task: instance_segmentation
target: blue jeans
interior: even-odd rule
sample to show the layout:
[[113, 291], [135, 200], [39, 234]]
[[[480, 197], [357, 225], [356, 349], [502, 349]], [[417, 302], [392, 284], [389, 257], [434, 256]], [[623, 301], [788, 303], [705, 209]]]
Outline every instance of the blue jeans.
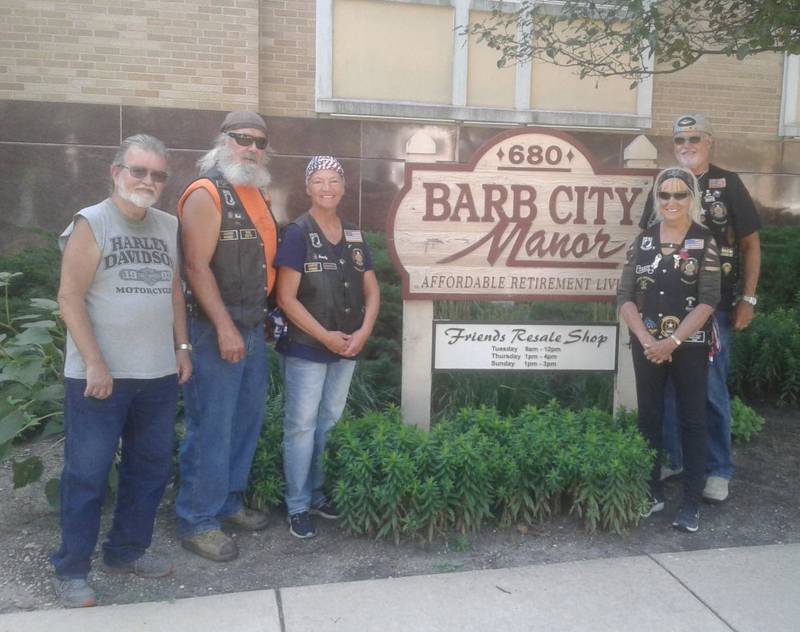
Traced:
[[264, 418], [264, 408], [269, 378], [267, 352], [263, 325], [240, 330], [245, 346], [245, 357], [235, 365], [223, 360], [219, 352], [216, 328], [204, 316], [190, 315], [188, 323], [193, 353], [193, 376], [183, 389], [186, 418], [186, 434], [180, 449], [180, 483], [176, 504], [180, 535], [185, 537], [219, 529], [220, 519], [238, 512], [243, 506], [242, 495], [246, 491], [250, 469]]
[[[707, 392], [707, 420], [709, 439], [706, 469], [708, 475], [730, 479], [735, 471], [732, 460], [731, 427], [732, 421], [727, 379], [730, 367], [732, 335], [731, 313], [726, 311], [717, 311], [714, 316], [717, 321], [722, 347], [709, 365]], [[669, 455], [670, 466], [674, 469], [682, 468], [680, 429], [677, 418], [674, 388], [670, 380], [667, 385], [665, 400], [664, 428], [664, 445]]]
[[289, 515], [300, 513], [324, 501], [324, 473], [322, 459], [329, 431], [340, 418], [344, 409], [356, 361], [343, 359], [330, 363], [315, 362], [291, 356], [284, 356], [282, 365], [285, 389], [284, 430], [284, 470], [286, 482], [286, 503]]
[[105, 498], [110, 468], [121, 438], [122, 442], [122, 459], [120, 463], [116, 506], [112, 526], [103, 548], [105, 561], [111, 565], [125, 564], [140, 558], [151, 544], [155, 515], [171, 472], [174, 425], [178, 393], [177, 376], [173, 374], [157, 379], [114, 379], [112, 395], [103, 400], [83, 397], [86, 380], [65, 378], [65, 425], [64, 465], [60, 486], [60, 515], [62, 542], [60, 549], [50, 556], [58, 577], [65, 579], [85, 578], [90, 570], [90, 561], [98, 538], [102, 506]]

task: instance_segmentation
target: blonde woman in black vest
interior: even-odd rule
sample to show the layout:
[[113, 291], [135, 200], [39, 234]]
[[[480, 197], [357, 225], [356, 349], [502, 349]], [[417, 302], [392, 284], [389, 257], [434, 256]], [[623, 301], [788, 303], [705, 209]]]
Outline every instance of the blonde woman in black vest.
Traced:
[[681, 429], [684, 459], [683, 498], [672, 523], [673, 528], [693, 533], [699, 529], [699, 509], [704, 483], [707, 442], [706, 415], [706, 389], [709, 351], [712, 340], [711, 317], [720, 295], [720, 270], [718, 249], [710, 231], [700, 224], [700, 204], [697, 181], [692, 172], [676, 166], [661, 172], [656, 178], [655, 193], [660, 221], [640, 234], [629, 248], [618, 294], [620, 314], [630, 330], [639, 414], [639, 428], [649, 445], [657, 451], [650, 478], [650, 501], [643, 517], [664, 509], [663, 484], [660, 480], [664, 387], [669, 375], [675, 385]]
[[360, 230], [342, 221], [337, 211], [345, 191], [344, 173], [340, 162], [332, 156], [315, 156], [306, 168], [306, 190], [311, 202], [310, 210], [286, 227], [274, 264], [278, 267], [277, 299], [288, 320], [288, 332], [277, 344], [282, 357], [286, 401], [284, 413], [284, 468], [290, 533], [301, 539], [317, 535], [311, 515], [332, 519], [338, 518], [337, 510], [324, 493], [323, 454], [328, 433], [343, 412], [357, 358], [371, 333], [379, 310], [379, 289], [370, 254]]

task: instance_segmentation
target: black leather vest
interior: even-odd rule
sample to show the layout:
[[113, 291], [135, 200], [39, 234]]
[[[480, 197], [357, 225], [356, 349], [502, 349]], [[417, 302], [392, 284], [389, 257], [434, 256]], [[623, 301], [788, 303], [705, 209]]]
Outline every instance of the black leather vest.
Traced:
[[[635, 250], [634, 285], [636, 306], [648, 331], [657, 339], [667, 338], [676, 330], [683, 319], [698, 303], [698, 281], [706, 248], [712, 236], [708, 229], [693, 222], [678, 250], [674, 254], [662, 255], [659, 224], [650, 227], [640, 235], [634, 245]], [[683, 342], [705, 344], [710, 343], [710, 318], [705, 326]]]
[[[214, 169], [201, 178], [209, 180], [214, 184], [219, 195], [221, 207], [221, 225], [216, 249], [210, 263], [210, 268], [214, 275], [224, 304], [232, 320], [240, 327], [249, 328], [265, 322], [268, 309], [267, 300], [268, 276], [263, 240], [254, 226], [233, 187], [224, 178], [220, 172]], [[201, 309], [191, 292], [187, 290], [187, 306], [192, 311]]]
[[[328, 331], [340, 331], [351, 334], [362, 326], [365, 309], [363, 289], [364, 259], [364, 242], [353, 237], [360, 232], [353, 226], [343, 222], [344, 234], [344, 247], [341, 259], [337, 257], [332, 247], [310, 214], [306, 213], [293, 222], [304, 232], [306, 239], [306, 255], [297, 298], [315, 319]], [[328, 350], [322, 343], [289, 322], [288, 331], [289, 340], [319, 349]]]

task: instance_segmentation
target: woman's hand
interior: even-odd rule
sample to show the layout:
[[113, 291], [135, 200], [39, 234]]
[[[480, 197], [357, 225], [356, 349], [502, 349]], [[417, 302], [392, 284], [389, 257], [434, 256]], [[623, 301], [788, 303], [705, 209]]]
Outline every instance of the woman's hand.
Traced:
[[368, 340], [369, 334], [364, 328], [360, 328], [351, 334], [348, 346], [342, 354], [345, 357], [354, 357], [359, 354]]
[[340, 331], [326, 331], [321, 341], [325, 346], [328, 349], [335, 354], [344, 356], [350, 342], [351, 336]]
[[673, 351], [678, 347], [671, 338], [667, 338], [657, 341], [651, 337], [653, 343], [643, 344], [644, 350], [644, 354], [647, 359], [655, 364], [661, 364], [664, 362], [670, 362]]

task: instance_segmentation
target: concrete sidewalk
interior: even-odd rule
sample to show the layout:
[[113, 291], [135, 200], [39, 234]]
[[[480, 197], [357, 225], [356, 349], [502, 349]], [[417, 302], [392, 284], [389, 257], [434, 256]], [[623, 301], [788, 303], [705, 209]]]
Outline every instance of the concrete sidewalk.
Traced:
[[790, 544], [665, 554], [503, 569], [287, 588], [160, 602], [70, 610], [54, 610], [0, 615], [0, 632], [204, 632], [208, 631], [263, 632], [473, 631], [620, 632], [800, 632], [800, 544]]

